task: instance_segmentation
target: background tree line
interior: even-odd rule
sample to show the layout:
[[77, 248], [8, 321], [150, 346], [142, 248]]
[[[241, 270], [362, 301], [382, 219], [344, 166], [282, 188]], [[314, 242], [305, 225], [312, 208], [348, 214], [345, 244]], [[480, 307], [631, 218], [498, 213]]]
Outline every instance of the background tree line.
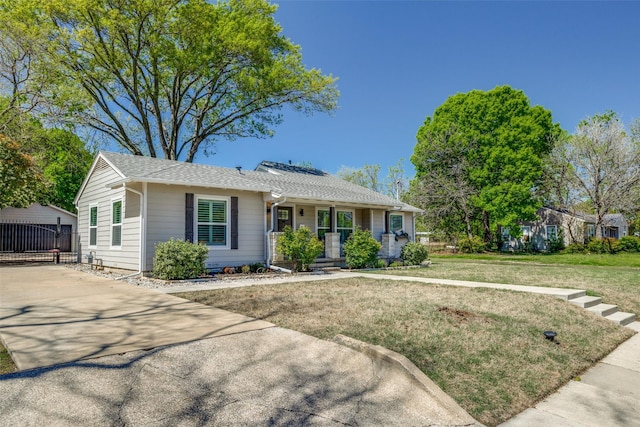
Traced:
[[596, 221], [596, 237], [600, 237], [603, 218], [607, 213], [622, 212], [632, 223], [637, 220], [640, 207], [640, 119], [633, 122], [628, 133], [618, 116], [613, 111], [595, 115], [580, 122], [572, 135], [552, 121], [551, 112], [539, 106], [531, 106], [524, 92], [505, 86], [488, 91], [476, 91], [450, 96], [418, 130], [417, 141], [411, 160], [417, 170], [405, 199], [425, 210], [421, 220], [422, 227], [450, 240], [480, 236], [486, 244], [498, 245], [499, 227], [507, 227], [515, 237], [519, 232], [518, 222], [536, 220], [535, 212], [543, 206], [594, 214]]
[[[451, 96], [427, 118], [417, 132], [417, 142], [411, 159], [417, 174], [401, 192], [402, 200], [421, 208], [425, 213], [419, 217], [419, 227], [449, 241], [480, 239], [487, 245], [499, 246], [500, 228], [507, 228], [515, 238], [519, 233], [518, 221], [535, 221], [537, 210], [544, 205], [574, 213], [589, 213], [595, 216], [597, 238], [601, 236], [601, 226], [606, 213], [624, 213], [633, 228], [640, 231], [640, 119], [630, 124], [628, 133], [615, 112], [594, 115], [580, 122], [573, 134], [568, 133], [552, 120], [551, 112], [540, 106], [532, 106], [524, 93], [505, 85], [488, 91], [476, 90]], [[404, 172], [400, 163], [391, 169], [386, 180], [379, 179], [380, 165], [366, 165], [360, 169], [344, 168], [337, 173], [342, 179], [395, 196], [394, 183], [404, 182]]]

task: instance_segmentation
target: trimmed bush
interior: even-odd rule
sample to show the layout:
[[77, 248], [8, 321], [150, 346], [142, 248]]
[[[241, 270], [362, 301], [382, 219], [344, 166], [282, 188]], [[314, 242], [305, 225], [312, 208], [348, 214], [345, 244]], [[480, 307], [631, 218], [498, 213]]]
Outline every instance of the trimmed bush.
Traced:
[[208, 255], [209, 251], [207, 247], [201, 244], [174, 239], [156, 244], [153, 262], [153, 276], [160, 279], [167, 280], [177, 280], [197, 278], [206, 273], [205, 261]]
[[479, 236], [475, 236], [470, 239], [466, 238], [459, 239], [458, 246], [461, 252], [466, 253], [480, 253], [484, 251], [486, 247], [485, 243]]
[[611, 238], [594, 238], [590, 239], [586, 246], [587, 251], [592, 253], [603, 254], [613, 254], [617, 252], [617, 247], [618, 243], [615, 239]]
[[403, 246], [401, 252], [400, 257], [402, 260], [404, 265], [419, 265], [428, 258], [428, 253], [427, 248], [423, 245], [417, 242], [409, 242]]
[[294, 265], [293, 267], [294, 271], [308, 271], [311, 264], [322, 252], [324, 247], [323, 242], [319, 240], [315, 234], [313, 234], [309, 228], [305, 226], [301, 226], [298, 230], [294, 231], [290, 226], [286, 226], [282, 235], [279, 236], [277, 243], [277, 250], [292, 261]]
[[547, 244], [548, 252], [552, 253], [556, 253], [559, 252], [565, 248], [564, 243], [563, 235], [563, 231], [561, 229], [558, 234], [547, 239]]
[[618, 251], [621, 252], [636, 253], [640, 252], [640, 237], [632, 236], [624, 236], [618, 240]]
[[377, 267], [378, 253], [383, 246], [373, 238], [369, 230], [356, 229], [344, 243], [344, 249], [347, 266], [351, 268], [360, 268]]
[[587, 252], [586, 251], [585, 245], [575, 242], [570, 244], [569, 244], [565, 250], [563, 250], [563, 253], [575, 254], [579, 254]]

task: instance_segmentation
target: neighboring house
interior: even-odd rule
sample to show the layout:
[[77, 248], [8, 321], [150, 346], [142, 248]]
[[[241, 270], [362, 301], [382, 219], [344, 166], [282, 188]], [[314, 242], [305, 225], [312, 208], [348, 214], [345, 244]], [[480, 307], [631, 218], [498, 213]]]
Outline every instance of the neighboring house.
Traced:
[[419, 209], [378, 193], [345, 181], [317, 169], [271, 162], [262, 162], [254, 171], [194, 164], [155, 158], [106, 152], [100, 152], [95, 159], [76, 197], [81, 246], [85, 256], [90, 252], [94, 259], [100, 259], [103, 265], [141, 271], [152, 271], [155, 244], [172, 238], [200, 242], [210, 247], [206, 267], [213, 270], [252, 263], [272, 263], [282, 258], [274, 251], [277, 235], [288, 225], [296, 229], [304, 224], [326, 242], [323, 258], [334, 260], [342, 257], [342, 244], [356, 227], [369, 230], [383, 246], [380, 256], [386, 258], [398, 258], [401, 247], [414, 235], [414, 216]]
[[[542, 251], [548, 250], [548, 240], [561, 235], [565, 246], [574, 243], [584, 243], [590, 238], [595, 237], [595, 215], [571, 212], [544, 206], [537, 211], [538, 221], [520, 223], [522, 237], [516, 239], [509, 236], [509, 231], [506, 227], [502, 231], [503, 250], [514, 250], [523, 249], [526, 242], [530, 242], [533, 250]], [[607, 214], [603, 217], [602, 236], [616, 239], [628, 235], [628, 225], [622, 214]]]
[[73, 236], [77, 229], [77, 215], [56, 206], [51, 205], [45, 206], [36, 203], [27, 208], [18, 208], [8, 207], [0, 210], [0, 252], [18, 252], [45, 251], [57, 248], [64, 252], [70, 252], [75, 250], [74, 246], [75, 240]]

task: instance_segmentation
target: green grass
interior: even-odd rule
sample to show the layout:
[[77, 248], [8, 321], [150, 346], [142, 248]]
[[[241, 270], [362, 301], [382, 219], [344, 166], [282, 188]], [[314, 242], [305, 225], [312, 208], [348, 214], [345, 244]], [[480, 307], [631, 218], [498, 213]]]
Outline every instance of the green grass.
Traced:
[[0, 375], [15, 372], [17, 369], [5, 347], [0, 344]]
[[[462, 288], [370, 278], [353, 279], [247, 287], [188, 293], [179, 296], [269, 321], [279, 326], [299, 331], [323, 339], [330, 339], [339, 333], [362, 341], [383, 346], [406, 356], [473, 416], [486, 425], [497, 425], [536, 403], [588, 368], [633, 334], [631, 330], [621, 327], [556, 298], [530, 294], [489, 289]], [[546, 341], [541, 333], [549, 328], [558, 332], [559, 345]]]
[[530, 262], [555, 265], [559, 264], [566, 265], [583, 265], [598, 266], [625, 267], [640, 268], [640, 254], [628, 253], [620, 253], [615, 255], [605, 254], [460, 254], [442, 255], [432, 254], [431, 259], [450, 259], [473, 260], [488, 260], [497, 263], [524, 262]]
[[[431, 256], [432, 263], [429, 267], [416, 269], [380, 271], [379, 274], [405, 275], [419, 277], [474, 281], [520, 285], [583, 289], [590, 295], [602, 297], [604, 303], [618, 305], [621, 311], [634, 313], [640, 316], [640, 267], [633, 266], [640, 258], [640, 254], [597, 255], [591, 260], [592, 255], [519, 255], [515, 256], [493, 255], [465, 256]], [[626, 259], [627, 265], [620, 265], [619, 259]], [[592, 263], [587, 265], [585, 259]], [[618, 259], [622, 255], [629, 255]]]

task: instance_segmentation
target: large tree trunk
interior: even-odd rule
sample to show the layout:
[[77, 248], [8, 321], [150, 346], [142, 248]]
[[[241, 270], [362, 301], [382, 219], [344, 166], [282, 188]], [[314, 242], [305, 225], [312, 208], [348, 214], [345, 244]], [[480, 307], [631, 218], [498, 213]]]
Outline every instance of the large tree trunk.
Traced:
[[482, 217], [484, 232], [484, 240], [487, 244], [491, 243], [491, 238], [492, 238], [490, 226], [490, 217], [489, 212], [485, 211], [482, 212]]

